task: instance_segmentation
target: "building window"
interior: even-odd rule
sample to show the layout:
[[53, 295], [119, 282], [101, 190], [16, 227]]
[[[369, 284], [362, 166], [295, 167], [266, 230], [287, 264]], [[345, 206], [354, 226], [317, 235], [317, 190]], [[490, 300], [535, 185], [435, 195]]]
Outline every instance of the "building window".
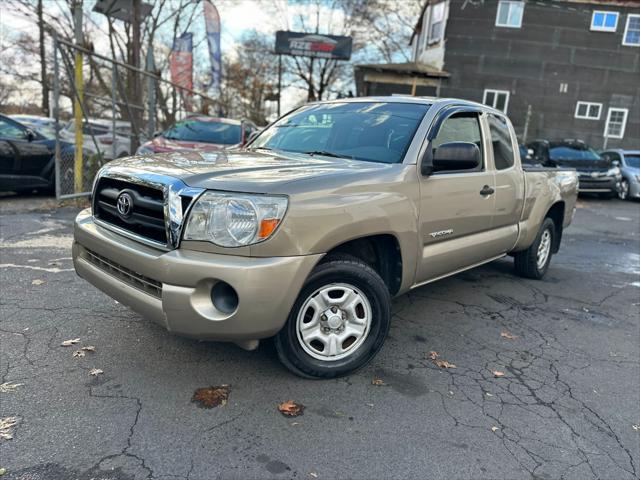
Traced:
[[517, 28], [521, 28], [524, 8], [524, 1], [506, 0], [500, 0], [498, 7], [496, 18], [495, 25], [499, 27]]
[[444, 25], [445, 7], [445, 2], [441, 2], [434, 5], [433, 4], [429, 23], [428, 36], [428, 44], [432, 44], [440, 42], [443, 36]]
[[484, 104], [492, 107], [505, 113], [506, 115], [507, 111], [510, 92], [509, 91], [485, 89], [483, 99]]
[[598, 120], [600, 119], [602, 104], [598, 103], [586, 102], [580, 101], [576, 103], [575, 118], [579, 119]]
[[626, 25], [622, 44], [626, 46], [640, 46], [640, 14], [629, 14], [627, 17]]
[[618, 12], [606, 11], [594, 11], [592, 16], [591, 25], [591, 30], [594, 31], [611, 32], [615, 32], [617, 28], [618, 18], [619, 15]]
[[623, 139], [625, 130], [628, 112], [628, 109], [620, 108], [609, 108], [608, 112], [607, 121], [605, 125], [605, 129], [604, 136], [610, 138]]

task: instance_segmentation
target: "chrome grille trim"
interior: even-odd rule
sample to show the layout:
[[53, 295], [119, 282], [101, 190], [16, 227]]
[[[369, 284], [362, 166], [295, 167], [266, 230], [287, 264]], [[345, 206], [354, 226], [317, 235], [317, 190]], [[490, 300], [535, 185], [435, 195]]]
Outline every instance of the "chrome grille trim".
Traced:
[[[181, 238], [184, 222], [191, 208], [199, 196], [205, 191], [201, 188], [190, 187], [177, 178], [149, 172], [139, 171], [123, 166], [111, 166], [107, 165], [101, 169], [95, 179], [92, 200], [92, 211], [95, 223], [104, 228], [110, 230], [133, 240], [155, 248], [167, 251], [178, 248]], [[162, 192], [165, 230], [167, 239], [166, 243], [146, 237], [95, 217], [97, 200], [96, 190], [102, 178], [107, 178], [145, 187], [156, 189]], [[188, 201], [187, 206], [183, 205], [183, 201]]]
[[87, 261], [101, 270], [115, 277], [125, 283], [141, 291], [157, 298], [162, 298], [162, 283], [145, 276], [137, 273], [99, 254], [88, 249], [84, 248], [85, 255], [84, 257]]

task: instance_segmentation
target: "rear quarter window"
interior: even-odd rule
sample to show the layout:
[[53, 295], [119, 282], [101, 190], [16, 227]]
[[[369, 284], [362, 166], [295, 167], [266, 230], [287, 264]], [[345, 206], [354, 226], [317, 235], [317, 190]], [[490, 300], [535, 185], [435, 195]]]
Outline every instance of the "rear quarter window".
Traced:
[[509, 168], [514, 165], [514, 155], [513, 146], [510, 129], [505, 119], [490, 114], [488, 117], [494, 158], [495, 168], [501, 170]]

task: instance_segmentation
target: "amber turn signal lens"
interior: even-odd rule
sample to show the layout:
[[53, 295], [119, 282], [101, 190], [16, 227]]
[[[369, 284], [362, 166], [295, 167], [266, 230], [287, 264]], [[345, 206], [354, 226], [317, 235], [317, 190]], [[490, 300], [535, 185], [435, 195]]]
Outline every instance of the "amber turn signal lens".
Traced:
[[260, 222], [260, 226], [258, 236], [258, 238], [263, 239], [268, 238], [273, 232], [276, 228], [279, 222], [279, 219], [265, 219]]

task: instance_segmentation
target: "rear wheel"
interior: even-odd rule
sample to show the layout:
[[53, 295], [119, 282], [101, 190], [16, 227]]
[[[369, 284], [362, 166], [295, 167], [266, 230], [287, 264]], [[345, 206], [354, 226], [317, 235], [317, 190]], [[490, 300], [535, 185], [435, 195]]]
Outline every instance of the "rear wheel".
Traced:
[[370, 361], [380, 349], [386, 337], [390, 322], [390, 296], [382, 279], [371, 267], [353, 256], [340, 255], [320, 264], [311, 274], [299, 295], [285, 325], [275, 338], [275, 345], [279, 358], [286, 367], [296, 374], [308, 378], [332, 378], [348, 374], [362, 367]]
[[551, 261], [552, 253], [556, 232], [556, 228], [552, 218], [545, 218], [533, 243], [528, 249], [521, 252], [517, 252], [514, 256], [514, 263], [517, 274], [526, 278], [541, 279], [545, 274]]

